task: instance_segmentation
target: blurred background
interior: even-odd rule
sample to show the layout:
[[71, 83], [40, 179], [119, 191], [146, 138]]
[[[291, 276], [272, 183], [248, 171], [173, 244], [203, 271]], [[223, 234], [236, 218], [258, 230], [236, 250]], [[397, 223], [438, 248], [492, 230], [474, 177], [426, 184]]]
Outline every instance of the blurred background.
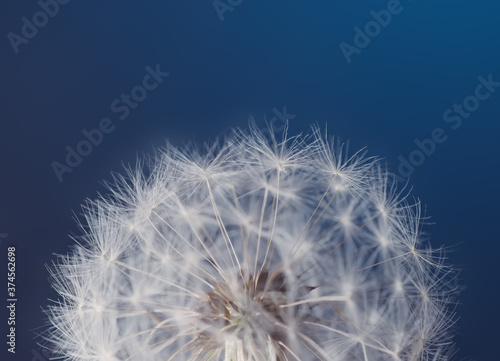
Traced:
[[45, 266], [72, 246], [71, 234], [79, 234], [74, 220], [83, 201], [105, 191], [101, 181], [110, 179], [110, 171], [121, 171], [123, 164], [134, 164], [137, 157], [148, 154], [167, 140], [176, 145], [213, 139], [235, 127], [247, 127], [251, 117], [263, 128], [266, 121], [280, 131], [287, 118], [291, 134], [309, 131], [310, 124], [328, 125], [328, 132], [350, 142], [350, 150], [367, 147], [370, 155], [379, 155], [402, 182], [412, 185], [412, 194], [421, 200], [430, 223], [423, 229], [434, 246], [448, 246], [448, 261], [461, 270], [458, 282], [466, 288], [459, 297], [456, 360], [497, 360], [500, 319], [499, 257], [500, 75], [500, 5], [491, 1], [384, 0], [347, 2], [317, 1], [208, 0], [200, 1], [75, 1], [63, 0], [19, 1], [5, 0], [0, 11], [0, 170], [0, 278], [0, 304], [7, 304], [7, 246], [16, 246], [17, 340], [15, 356], [7, 352], [7, 314], [5, 305], [0, 308], [1, 360], [49, 360], [37, 345], [36, 333], [45, 322], [41, 309], [54, 297]]

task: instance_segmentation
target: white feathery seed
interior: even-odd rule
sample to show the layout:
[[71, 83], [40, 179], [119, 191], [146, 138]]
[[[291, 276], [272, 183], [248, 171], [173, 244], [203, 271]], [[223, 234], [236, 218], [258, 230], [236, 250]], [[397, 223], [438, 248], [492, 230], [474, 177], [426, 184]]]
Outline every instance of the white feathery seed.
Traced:
[[421, 219], [419, 203], [410, 204], [397, 188], [392, 176], [384, 170], [375, 158], [366, 157], [363, 151], [348, 156], [346, 147], [331, 141], [314, 126], [312, 135], [288, 137], [285, 129], [282, 139], [269, 138], [252, 124], [249, 131], [236, 131], [224, 141], [207, 145], [202, 152], [191, 146], [182, 151], [167, 145], [147, 167], [142, 163], [121, 175], [114, 175], [109, 195], [87, 203], [84, 209], [83, 238], [70, 254], [61, 257], [51, 269], [53, 286], [61, 298], [47, 308], [50, 326], [45, 336], [48, 347], [69, 361], [344, 361], [407, 361], [448, 360], [452, 343], [449, 331], [454, 322], [451, 301], [455, 292], [452, 269], [444, 265], [442, 252], [432, 250], [421, 239]]

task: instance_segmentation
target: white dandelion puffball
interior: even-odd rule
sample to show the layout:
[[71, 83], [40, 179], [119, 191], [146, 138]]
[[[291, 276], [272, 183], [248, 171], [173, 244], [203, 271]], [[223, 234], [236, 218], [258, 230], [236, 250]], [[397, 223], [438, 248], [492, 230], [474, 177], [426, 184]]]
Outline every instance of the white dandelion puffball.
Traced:
[[205, 146], [201, 152], [193, 146], [181, 150], [168, 146], [160, 151], [148, 165], [128, 169], [126, 176], [115, 175], [108, 195], [87, 203], [84, 209], [83, 238], [69, 255], [61, 256], [52, 269], [53, 286], [61, 297], [47, 309], [51, 327], [45, 336], [49, 346], [65, 360], [86, 361], [162, 361], [194, 360], [207, 361], [313, 361], [448, 360], [452, 343], [449, 330], [455, 319], [449, 307], [453, 292], [451, 269], [443, 265], [443, 255], [422, 242], [419, 203], [411, 204], [396, 189], [396, 184], [375, 158], [366, 157], [361, 151], [347, 156], [345, 148], [332, 142], [315, 127], [309, 136], [289, 136], [267, 137], [253, 125], [249, 131], [236, 131], [224, 141]]

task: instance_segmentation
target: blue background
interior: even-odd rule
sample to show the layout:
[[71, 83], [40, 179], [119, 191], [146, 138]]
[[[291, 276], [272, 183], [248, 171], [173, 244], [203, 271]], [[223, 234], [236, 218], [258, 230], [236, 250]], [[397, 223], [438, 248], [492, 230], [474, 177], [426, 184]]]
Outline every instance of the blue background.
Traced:
[[[121, 163], [134, 163], [137, 155], [147, 154], [168, 139], [175, 144], [212, 139], [236, 126], [246, 127], [251, 114], [261, 125], [286, 107], [290, 118], [290, 133], [307, 131], [311, 123], [328, 124], [329, 132], [349, 141], [352, 150], [367, 146], [371, 154], [381, 156], [396, 173], [400, 155], [406, 159], [417, 147], [413, 140], [428, 138], [435, 127], [443, 129], [448, 138], [411, 174], [412, 193], [421, 199], [432, 224], [425, 228], [435, 246], [451, 247], [448, 260], [460, 269], [459, 283], [467, 288], [459, 295], [456, 360], [496, 360], [500, 333], [499, 242], [500, 89], [493, 93], [456, 130], [443, 120], [443, 112], [473, 93], [481, 76], [500, 81], [500, 6], [493, 1], [425, 0], [401, 1], [402, 11], [348, 63], [338, 45], [342, 42], [353, 44], [354, 26], [364, 27], [372, 18], [369, 12], [387, 8], [388, 0], [346, 2], [244, 0], [220, 18], [211, 1], [70, 1], [26, 44], [21, 44], [16, 55], [7, 35], [10, 31], [20, 35], [23, 15], [30, 19], [40, 8], [35, 1], [4, 0], [0, 14], [0, 165], [0, 233], [8, 234], [0, 245], [0, 277], [6, 277], [7, 245], [17, 245], [18, 338], [16, 360], [31, 360], [37, 347], [34, 332], [44, 323], [41, 310], [53, 296], [45, 267], [57, 253], [66, 253], [72, 242], [68, 235], [77, 231], [72, 212], [78, 213], [85, 197], [95, 198], [111, 170], [121, 171]], [[81, 130], [96, 128], [103, 117], [111, 118], [116, 128], [60, 183], [51, 167], [52, 161], [64, 162], [67, 144], [73, 147], [84, 138]], [[171, 73], [124, 121], [110, 110], [110, 103], [142, 82], [148, 65]], [[6, 334], [5, 312], [0, 320], [0, 335]], [[7, 355], [4, 335], [0, 355]], [[6, 297], [1, 289], [0, 306]]]

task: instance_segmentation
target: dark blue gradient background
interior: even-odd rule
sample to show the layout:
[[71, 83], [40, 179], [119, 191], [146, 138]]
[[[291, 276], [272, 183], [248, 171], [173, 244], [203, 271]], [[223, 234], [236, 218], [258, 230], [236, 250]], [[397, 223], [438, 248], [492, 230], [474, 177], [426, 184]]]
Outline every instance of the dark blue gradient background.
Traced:
[[[425, 228], [435, 246], [451, 247], [448, 260], [461, 269], [460, 283], [466, 287], [460, 297], [456, 360], [497, 360], [500, 333], [499, 298], [500, 255], [499, 229], [500, 89], [492, 95], [454, 131], [443, 119], [443, 112], [473, 93], [480, 75], [500, 81], [500, 5], [494, 1], [424, 0], [402, 1], [403, 10], [348, 65], [338, 45], [343, 41], [353, 43], [354, 26], [363, 27], [371, 18], [370, 11], [386, 8], [387, 0], [354, 2], [245, 0], [221, 21], [210, 1], [72, 1], [60, 7], [59, 13], [15, 54], [6, 35], [10, 32], [20, 34], [23, 16], [30, 18], [39, 8], [35, 1], [4, 0], [0, 14], [0, 120], [0, 233], [9, 234], [0, 245], [1, 359], [32, 360], [36, 342], [33, 331], [44, 324], [41, 309], [53, 295], [45, 266], [54, 259], [53, 253], [65, 253], [73, 242], [67, 236], [77, 231], [72, 212], [79, 213], [82, 201], [104, 190], [100, 180], [109, 179], [110, 170], [121, 171], [121, 163], [134, 163], [137, 155], [146, 154], [169, 138], [174, 144], [212, 139], [236, 126], [246, 127], [250, 114], [261, 124], [273, 117], [273, 108], [296, 115], [290, 122], [290, 133], [306, 131], [311, 123], [328, 124], [328, 131], [350, 141], [352, 150], [367, 146], [371, 154], [383, 157], [391, 169], [397, 172], [399, 155], [406, 158], [416, 147], [413, 140], [427, 138], [436, 127], [444, 129], [448, 138], [412, 175], [413, 194], [421, 199], [432, 224]], [[110, 117], [117, 128], [59, 184], [50, 163], [64, 160], [67, 145], [74, 147], [83, 137], [80, 131], [97, 127], [101, 118]], [[111, 102], [141, 82], [147, 65], [158, 65], [171, 75], [122, 121], [109, 110]], [[7, 245], [17, 245], [18, 333], [16, 357], [7, 354], [5, 307]]]

